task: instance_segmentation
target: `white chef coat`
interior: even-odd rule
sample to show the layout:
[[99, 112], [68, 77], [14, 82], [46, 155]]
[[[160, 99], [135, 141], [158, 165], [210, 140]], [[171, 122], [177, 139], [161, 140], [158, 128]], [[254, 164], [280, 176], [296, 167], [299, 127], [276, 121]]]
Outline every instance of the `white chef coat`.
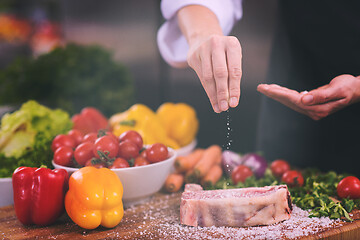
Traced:
[[214, 12], [218, 19], [224, 35], [228, 35], [234, 25], [242, 16], [242, 0], [161, 0], [161, 10], [166, 21], [160, 28], [157, 35], [157, 41], [160, 53], [166, 62], [172, 66], [177, 67], [182, 67], [187, 66], [186, 59], [189, 46], [178, 25], [176, 14], [178, 10], [187, 5], [202, 5]]

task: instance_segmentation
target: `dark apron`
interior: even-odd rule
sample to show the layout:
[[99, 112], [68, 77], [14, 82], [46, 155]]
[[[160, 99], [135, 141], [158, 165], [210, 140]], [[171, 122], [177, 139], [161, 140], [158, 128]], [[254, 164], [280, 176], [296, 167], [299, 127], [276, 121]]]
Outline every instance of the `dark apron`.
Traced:
[[[281, 0], [279, 4], [279, 27], [275, 38], [267, 80], [267, 83], [275, 83], [298, 91], [311, 90], [327, 83], [336, 76], [343, 74], [360, 75], [360, 1], [309, 0], [297, 1]], [[270, 161], [280, 158], [286, 159], [292, 164], [299, 167], [316, 167], [323, 171], [334, 170], [339, 173], [346, 172], [360, 176], [360, 103], [354, 104], [342, 110], [319, 121], [315, 121], [304, 115], [298, 113], [267, 97], [262, 97], [262, 101], [257, 138], [257, 150], [263, 152], [266, 158]]]

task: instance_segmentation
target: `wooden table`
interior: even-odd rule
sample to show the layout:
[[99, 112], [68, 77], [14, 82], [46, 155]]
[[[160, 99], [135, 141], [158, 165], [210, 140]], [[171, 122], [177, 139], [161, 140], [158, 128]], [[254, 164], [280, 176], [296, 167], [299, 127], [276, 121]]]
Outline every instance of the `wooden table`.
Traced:
[[[9, 206], [0, 208], [0, 239], [93, 239], [189, 239], [193, 238], [208, 239], [217, 238], [222, 239], [231, 237], [224, 235], [223, 228], [219, 228], [219, 232], [216, 227], [208, 228], [198, 228], [183, 226], [179, 224], [179, 207], [180, 193], [174, 194], [166, 194], [158, 193], [149, 202], [133, 207], [125, 209], [124, 218], [118, 226], [112, 229], [108, 229], [101, 227], [94, 230], [85, 230], [73, 223], [65, 213], [55, 224], [46, 227], [30, 226], [23, 226], [16, 218], [13, 206]], [[360, 220], [349, 223], [344, 221], [340, 224], [336, 224], [330, 229], [323, 230], [311, 236], [301, 236], [297, 239], [305, 240], [324, 239], [350, 239], [348, 240], [360, 239]], [[246, 228], [228, 228], [233, 232], [239, 230], [246, 231]], [[353, 218], [360, 219], [360, 214], [356, 213]]]

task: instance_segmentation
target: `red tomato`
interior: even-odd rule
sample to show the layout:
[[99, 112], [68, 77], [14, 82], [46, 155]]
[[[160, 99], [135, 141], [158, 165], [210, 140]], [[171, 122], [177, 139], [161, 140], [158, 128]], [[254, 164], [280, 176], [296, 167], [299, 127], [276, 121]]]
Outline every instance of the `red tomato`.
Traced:
[[93, 132], [87, 134], [83, 137], [83, 141], [81, 142], [86, 142], [88, 141], [94, 143], [96, 141], [97, 137], [97, 133]]
[[304, 179], [301, 173], [295, 170], [290, 170], [286, 172], [282, 175], [282, 177], [281, 181], [286, 183], [289, 187], [303, 186], [304, 182]]
[[82, 132], [76, 129], [73, 129], [69, 131], [68, 134], [69, 136], [73, 138], [77, 146], [78, 145], [83, 141], [83, 134], [81, 133]]
[[140, 149], [144, 148], [143, 147], [143, 140], [141, 136], [138, 132], [131, 130], [130, 130], [123, 133], [119, 136], [119, 139], [120, 143], [122, 141], [128, 140], [135, 143], [138, 147]]
[[59, 134], [61, 135], [57, 135], [52, 142], [52, 144], [51, 148], [54, 153], [55, 151], [55, 150], [61, 146], [66, 146], [71, 148], [75, 148], [76, 146], [75, 140], [71, 137], [67, 135], [63, 134]]
[[146, 159], [147, 159], [146, 153], [146, 149], [145, 148], [142, 152], [141, 150], [140, 156]]
[[239, 182], [245, 182], [245, 181], [248, 177], [253, 176], [253, 173], [250, 168], [244, 165], [239, 165], [233, 169], [231, 176], [232, 180], [235, 185]]
[[107, 136], [109, 136], [118, 144], [119, 144], [119, 140], [112, 132], [108, 131], [104, 134]]
[[270, 166], [272, 172], [274, 176], [281, 178], [284, 173], [290, 170], [290, 166], [288, 162], [284, 160], [280, 159], [273, 161]]
[[104, 136], [99, 138], [95, 141], [95, 145], [93, 149], [93, 154], [94, 152], [95, 157], [99, 158], [98, 151], [102, 151], [104, 153], [110, 158], [116, 157], [118, 153], [119, 149], [119, 147], [117, 143], [109, 136]]
[[168, 158], [168, 151], [167, 147], [163, 144], [159, 143], [155, 143], [147, 149], [146, 150], [146, 156], [148, 161], [152, 163], [154, 163], [162, 161]]
[[93, 161], [92, 159], [90, 160], [88, 160], [85, 165], [86, 166], [92, 166], [97, 168], [101, 168], [106, 167], [105, 164], [106, 163], [101, 162], [97, 163], [93, 163], [97, 161]]
[[74, 152], [74, 157], [76, 161], [79, 165], [84, 166], [88, 160], [89, 160], [94, 157], [93, 148], [94, 150], [94, 143], [90, 142], [84, 142], [77, 146]]
[[66, 166], [71, 166], [72, 164], [73, 153], [73, 149], [71, 147], [65, 146], [60, 146], [62, 147], [57, 148], [54, 154], [54, 162], [59, 165]]
[[130, 167], [129, 162], [122, 158], [116, 158], [114, 161], [112, 166], [108, 168], [111, 168], [109, 169], [120, 168], [125, 168]]
[[118, 156], [127, 159], [125, 160], [129, 160], [132, 158], [136, 158], [139, 154], [139, 150], [138, 146], [134, 143], [130, 141], [127, 140], [125, 141], [120, 142], [119, 147]]
[[134, 165], [134, 167], [141, 166], [149, 165], [150, 163], [147, 159], [141, 156], [137, 156], [139, 157], [135, 158]]
[[357, 178], [353, 176], [350, 176], [346, 177], [340, 181], [337, 187], [337, 193], [340, 198], [346, 198], [348, 197], [352, 199], [359, 199], [360, 197], [360, 180]]

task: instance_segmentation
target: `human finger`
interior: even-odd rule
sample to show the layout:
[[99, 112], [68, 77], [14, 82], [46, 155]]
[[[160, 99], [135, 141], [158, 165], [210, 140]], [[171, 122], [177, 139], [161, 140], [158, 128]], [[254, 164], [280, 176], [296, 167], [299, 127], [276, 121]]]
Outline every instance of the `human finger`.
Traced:
[[240, 86], [242, 74], [242, 66], [241, 68], [242, 60], [241, 47], [239, 41], [235, 37], [231, 38], [230, 37], [226, 50], [226, 56], [228, 68], [228, 72], [229, 76], [228, 78], [229, 90], [229, 103], [230, 107], [236, 107], [238, 104], [241, 92]]
[[215, 48], [215, 49], [212, 53], [212, 64], [213, 74], [215, 81], [216, 87], [216, 91], [217, 99], [220, 111], [224, 111], [228, 110], [229, 107], [228, 102], [229, 98], [228, 83], [228, 71], [226, 57], [224, 49], [219, 48]]
[[214, 111], [217, 113], [220, 113], [220, 110], [218, 104], [216, 92], [216, 85], [215, 80], [213, 76], [212, 63], [212, 62], [210, 53], [211, 52], [204, 48], [200, 54], [199, 59], [199, 63], [197, 67], [197, 70], [193, 69], [197, 72], [197, 74], [205, 91], [206, 92]]
[[328, 85], [326, 85], [314, 90], [313, 90], [302, 96], [301, 101], [304, 105], [313, 105], [322, 104], [333, 101], [339, 100], [344, 98], [347, 97], [343, 95], [341, 91], [336, 87]]

